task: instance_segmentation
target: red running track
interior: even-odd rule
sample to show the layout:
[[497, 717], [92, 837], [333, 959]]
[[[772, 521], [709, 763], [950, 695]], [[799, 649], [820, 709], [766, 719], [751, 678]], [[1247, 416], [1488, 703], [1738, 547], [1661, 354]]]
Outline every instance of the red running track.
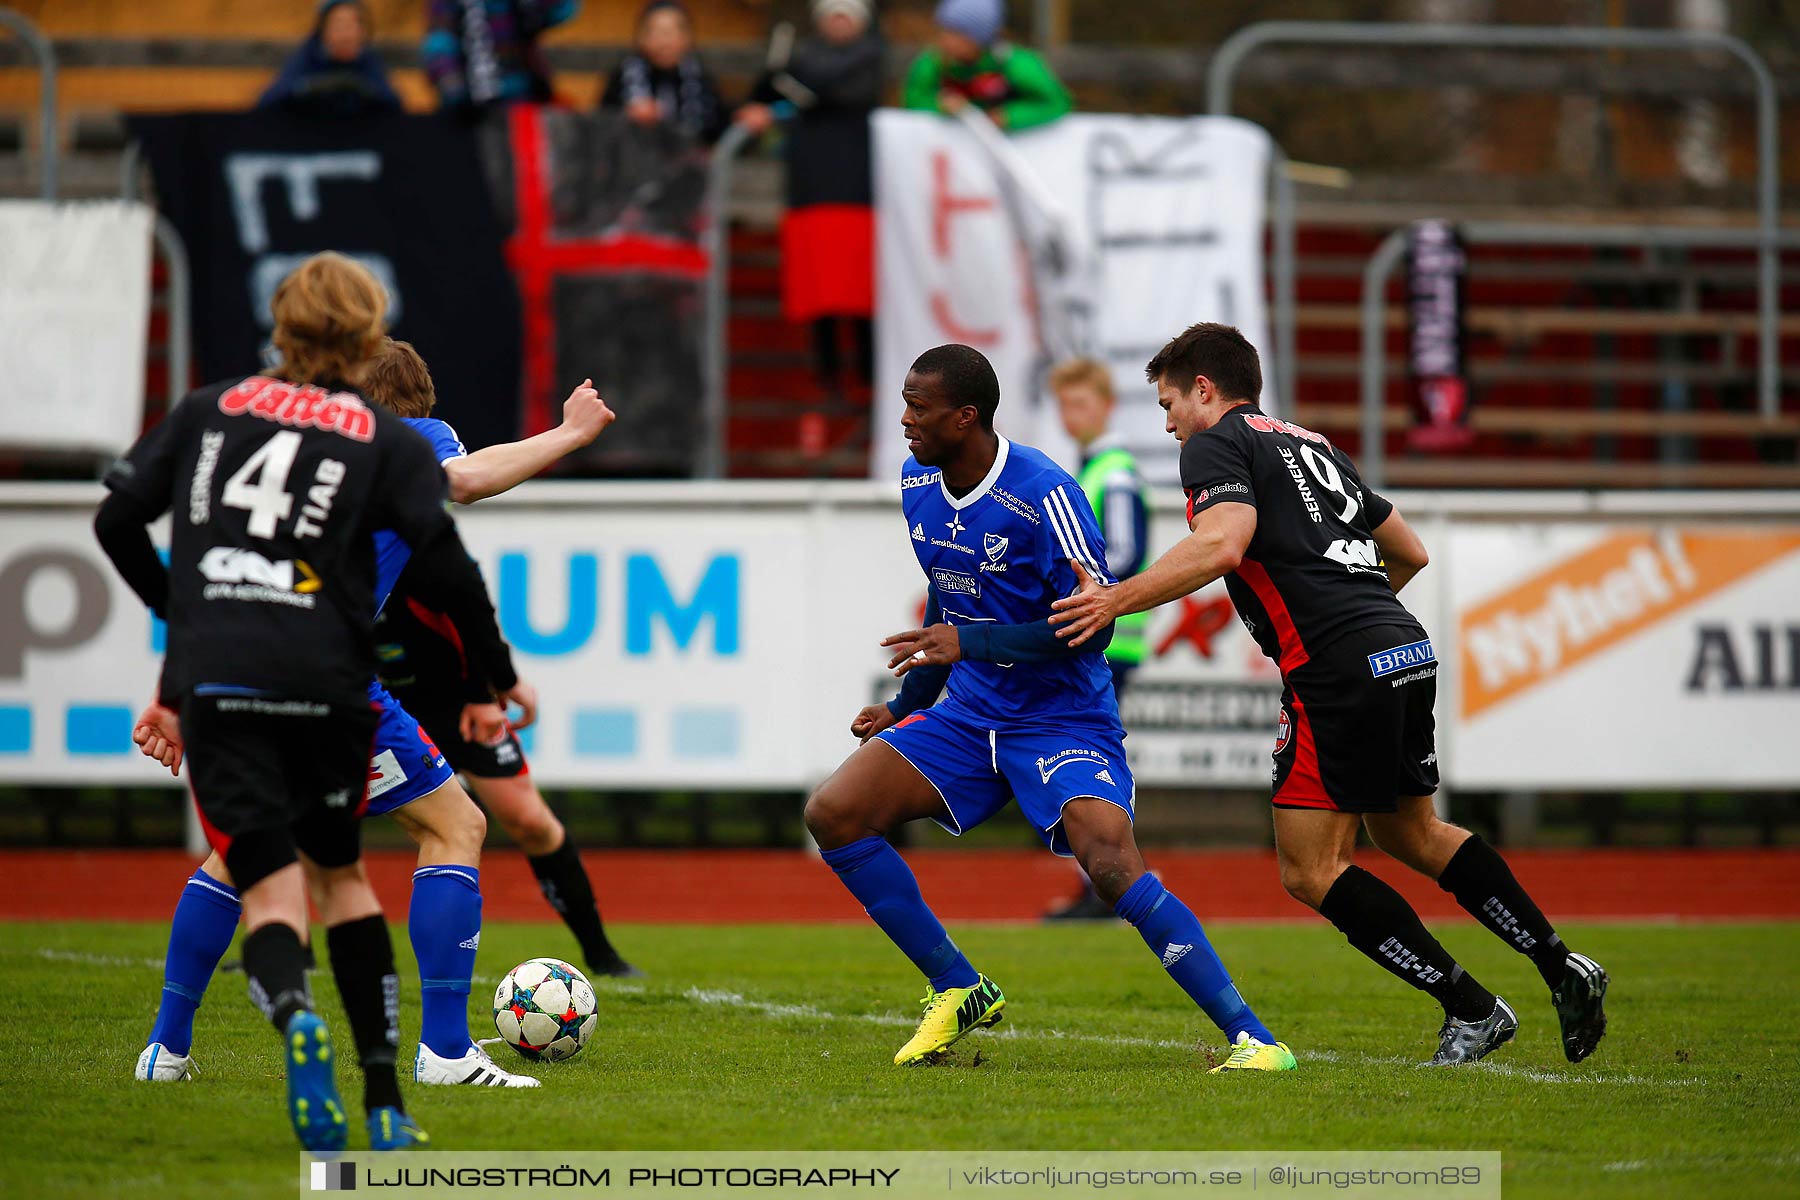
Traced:
[[[1800, 911], [1800, 850], [1535, 850], [1507, 854], [1516, 873], [1553, 920], [1596, 918], [1796, 919]], [[589, 851], [583, 854], [608, 921], [683, 923], [861, 921], [861, 910], [817, 857], [797, 851], [641, 851]], [[0, 921], [89, 919], [166, 921], [194, 859], [178, 851], [0, 850]], [[907, 854], [930, 904], [948, 921], [1031, 920], [1074, 888], [1073, 866], [1039, 851], [934, 850]], [[1310, 919], [1281, 891], [1271, 851], [1162, 851], [1149, 854], [1150, 865], [1204, 919]], [[523, 857], [510, 849], [494, 849], [483, 862], [484, 913], [491, 920], [552, 920]], [[1379, 854], [1365, 851], [1358, 861], [1397, 887], [1426, 918], [1465, 917], [1448, 895]], [[405, 912], [414, 862], [409, 853], [383, 852], [369, 855], [371, 875], [389, 913]]]

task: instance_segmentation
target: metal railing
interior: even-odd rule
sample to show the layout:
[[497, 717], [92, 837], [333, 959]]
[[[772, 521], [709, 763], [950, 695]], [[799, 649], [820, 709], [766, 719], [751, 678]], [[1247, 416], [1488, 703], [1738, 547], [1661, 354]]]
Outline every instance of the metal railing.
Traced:
[[57, 59], [51, 42], [34, 23], [16, 10], [0, 7], [0, 25], [10, 29], [30, 50], [37, 61], [40, 80], [39, 114], [40, 124], [39, 162], [40, 166], [40, 191], [43, 200], [52, 201], [57, 198], [59, 157], [57, 103]]
[[[1600, 226], [1477, 221], [1458, 224], [1457, 229], [1466, 242], [1513, 245], [1691, 247], [1734, 248], [1800, 248], [1800, 232], [1776, 234], [1773, 246], [1762, 231], [1700, 229], [1675, 226]], [[1393, 230], [1379, 245], [1364, 267], [1361, 297], [1361, 451], [1357, 462], [1369, 487], [1380, 489], [1385, 484], [1384, 410], [1386, 385], [1386, 349], [1385, 306], [1387, 282], [1406, 249], [1406, 229]], [[1764, 411], [1764, 420], [1779, 415]]]
[[707, 223], [701, 241], [707, 255], [708, 273], [705, 287], [703, 345], [703, 442], [696, 475], [704, 479], [721, 479], [726, 474], [726, 357], [729, 310], [729, 206], [731, 182], [737, 154], [754, 138], [747, 128], [733, 123], [714, 146], [709, 164], [705, 205]]
[[1215, 54], [1208, 76], [1208, 112], [1230, 116], [1232, 89], [1238, 67], [1253, 53], [1272, 43], [1482, 49], [1607, 50], [1727, 52], [1750, 72], [1756, 93], [1758, 230], [1753, 244], [1758, 252], [1759, 344], [1758, 395], [1761, 414], [1770, 419], [1779, 413], [1779, 139], [1775, 81], [1767, 66], [1750, 46], [1732, 35], [1703, 31], [1648, 30], [1578, 27], [1414, 23], [1271, 21], [1249, 25], [1228, 38]]

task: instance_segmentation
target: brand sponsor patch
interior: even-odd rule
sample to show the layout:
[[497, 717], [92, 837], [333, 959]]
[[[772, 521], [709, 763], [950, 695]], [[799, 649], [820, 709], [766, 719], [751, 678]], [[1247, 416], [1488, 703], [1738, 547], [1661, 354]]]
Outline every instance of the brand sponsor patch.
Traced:
[[1248, 495], [1251, 490], [1247, 484], [1227, 481], [1208, 485], [1193, 496], [1192, 504], [1196, 506], [1207, 503], [1209, 499], [1234, 494]]
[[935, 568], [932, 572], [933, 581], [940, 594], [962, 594], [979, 597], [980, 593], [980, 584], [978, 579], [972, 576], [942, 568]]
[[1377, 678], [1437, 662], [1430, 639], [1420, 641], [1371, 654], [1367, 658], [1373, 677]]
[[249, 415], [290, 427], [313, 428], [365, 443], [374, 437], [375, 421], [372, 413], [357, 394], [341, 392], [333, 393], [312, 385], [300, 385], [254, 375], [221, 394], [217, 407], [228, 416]]
[[1095, 751], [1083, 748], [1069, 748], [1047, 757], [1039, 757], [1036, 762], [1042, 781], [1047, 783], [1055, 772], [1061, 768], [1075, 762], [1096, 764], [1103, 769], [1110, 767], [1109, 759]]
[[1280, 712], [1277, 735], [1277, 739], [1273, 753], [1279, 755], [1287, 746], [1290, 740], [1292, 732], [1292, 723], [1290, 715], [1287, 709], [1283, 707]]
[[392, 749], [384, 749], [370, 760], [367, 795], [372, 800], [406, 781], [408, 776]]
[[901, 487], [903, 491], [936, 483], [941, 479], [941, 472], [935, 470], [929, 472], [914, 474], [903, 475], [901, 481]]

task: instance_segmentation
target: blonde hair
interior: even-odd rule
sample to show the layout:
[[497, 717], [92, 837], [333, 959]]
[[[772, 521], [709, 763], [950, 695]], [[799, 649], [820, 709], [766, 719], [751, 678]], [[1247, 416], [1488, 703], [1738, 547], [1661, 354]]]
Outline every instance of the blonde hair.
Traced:
[[364, 370], [360, 389], [368, 399], [402, 417], [417, 418], [429, 416], [435, 405], [435, 388], [425, 362], [410, 343], [387, 337]]
[[387, 297], [380, 283], [365, 267], [337, 252], [323, 252], [310, 257], [278, 284], [271, 304], [275, 325], [273, 341], [282, 358], [276, 374], [293, 383], [357, 382], [363, 367], [384, 340]]
[[1080, 357], [1059, 362], [1049, 373], [1049, 384], [1053, 391], [1076, 385], [1090, 387], [1109, 402], [1115, 400], [1115, 395], [1110, 370], [1102, 363], [1092, 358]]

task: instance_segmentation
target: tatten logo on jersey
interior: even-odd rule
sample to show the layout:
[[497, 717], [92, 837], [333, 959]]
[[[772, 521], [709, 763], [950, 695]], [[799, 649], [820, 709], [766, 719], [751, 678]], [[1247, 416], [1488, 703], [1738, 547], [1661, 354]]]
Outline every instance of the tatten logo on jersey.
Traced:
[[231, 416], [248, 415], [294, 428], [313, 428], [364, 443], [370, 442], [374, 436], [375, 417], [360, 398], [352, 393], [333, 392], [311, 385], [299, 385], [254, 375], [221, 394], [218, 403], [221, 412]]
[[1800, 549], [1800, 536], [1790, 532], [1667, 532], [1659, 536], [1647, 531], [1617, 533], [1461, 611], [1461, 702], [1463, 715], [1468, 718], [1538, 685]]
[[205, 552], [198, 569], [209, 582], [202, 595], [208, 600], [227, 599], [283, 603], [296, 607], [313, 608], [315, 595], [321, 588], [320, 578], [304, 560], [271, 561], [255, 551], [236, 547], [215, 547]]

